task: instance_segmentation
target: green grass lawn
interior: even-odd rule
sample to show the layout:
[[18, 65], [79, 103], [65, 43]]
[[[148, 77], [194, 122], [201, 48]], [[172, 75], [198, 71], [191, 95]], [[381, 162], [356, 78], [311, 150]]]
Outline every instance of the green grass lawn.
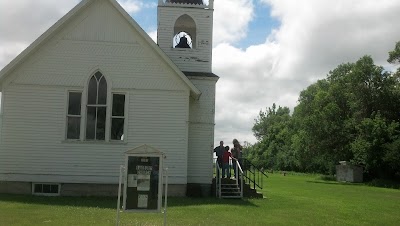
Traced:
[[[205, 225], [209, 226], [220, 225], [346, 225], [400, 225], [400, 189], [393, 189], [379, 188], [362, 185], [346, 184], [320, 180], [318, 176], [308, 175], [292, 175], [270, 174], [270, 177], [264, 180], [264, 199], [233, 200], [209, 198], [205, 199], [199, 198], [169, 198], [168, 217], [168, 225]], [[60, 197], [40, 197], [0, 194], [0, 226], [27, 225], [115, 225], [116, 207], [116, 198], [82, 198]], [[158, 213], [121, 213], [121, 225], [163, 225], [163, 215]]]

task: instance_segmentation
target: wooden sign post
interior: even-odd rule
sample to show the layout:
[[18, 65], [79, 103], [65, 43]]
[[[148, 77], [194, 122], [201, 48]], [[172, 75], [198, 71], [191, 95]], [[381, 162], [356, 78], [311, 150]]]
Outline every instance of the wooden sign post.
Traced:
[[[123, 211], [128, 212], [160, 212], [162, 204], [163, 178], [163, 173], [167, 171], [163, 167], [164, 154], [158, 150], [148, 145], [142, 145], [125, 153], [125, 166], [121, 166], [120, 172], [119, 193], [118, 198], [117, 221], [117, 226], [119, 223], [119, 216], [121, 185], [123, 180], [124, 185], [123, 194]], [[164, 221], [164, 225], [166, 225], [166, 206], [167, 194], [165, 194]], [[167, 187], [167, 177], [164, 185]]]

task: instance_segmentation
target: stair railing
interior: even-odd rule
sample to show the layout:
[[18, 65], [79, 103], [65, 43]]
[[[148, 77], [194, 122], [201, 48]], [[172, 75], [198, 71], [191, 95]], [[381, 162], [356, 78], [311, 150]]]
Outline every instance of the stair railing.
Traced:
[[264, 173], [265, 172], [261, 170], [253, 164], [247, 159], [243, 158], [243, 163], [244, 173], [245, 183], [250, 184], [248, 185], [253, 186], [253, 189], [257, 189], [257, 186], [259, 189], [263, 189], [263, 176], [268, 177], [268, 175]]
[[244, 173], [239, 161], [240, 160], [234, 159], [231, 160], [236, 162], [236, 169], [234, 169], [236, 173], [236, 184], [238, 187], [239, 183], [239, 177], [240, 179], [240, 189], [241, 193], [240, 197], [243, 198], [243, 183]]
[[215, 161], [216, 177], [216, 196], [220, 198], [221, 198], [221, 170], [219, 166], [218, 161]]

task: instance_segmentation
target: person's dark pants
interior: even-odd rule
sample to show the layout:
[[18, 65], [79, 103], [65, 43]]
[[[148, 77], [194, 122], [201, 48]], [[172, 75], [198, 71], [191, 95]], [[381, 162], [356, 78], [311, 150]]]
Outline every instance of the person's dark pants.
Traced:
[[223, 163], [222, 177], [223, 177], [224, 179], [226, 174], [227, 178], [230, 178], [230, 167], [229, 162], [227, 163]]
[[220, 170], [222, 167], [222, 158], [220, 157], [217, 158], [217, 163], [218, 163]]

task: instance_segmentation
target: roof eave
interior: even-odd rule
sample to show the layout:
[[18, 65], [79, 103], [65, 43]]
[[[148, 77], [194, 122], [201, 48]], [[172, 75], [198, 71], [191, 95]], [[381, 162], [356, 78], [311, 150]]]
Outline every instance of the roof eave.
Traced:
[[[79, 11], [83, 9], [88, 3], [92, 2], [92, 0], [83, 0], [78, 4], [45, 32], [8, 64], [0, 71], [0, 88], [8, 74], [12, 71], [28, 57], [32, 53], [40, 47], [46, 41], [54, 35], [58, 29]], [[189, 87], [191, 95], [195, 98], [198, 99], [201, 93], [190, 81], [182, 72], [167, 56], [155, 43], [148, 35], [118, 3], [114, 0], [109, 0], [112, 4], [142, 36], [152, 47], [161, 57], [166, 63], [172, 67], [172, 68]]]
[[185, 75], [161, 49], [151, 38], [133, 19], [122, 7], [119, 3], [115, 1], [111, 1], [111, 2], [116, 8], [129, 22], [142, 36], [161, 57], [179, 76], [189, 87], [190, 89], [190, 93], [193, 98], [197, 99], [201, 96], [201, 91], [196, 87], [194, 85]]

